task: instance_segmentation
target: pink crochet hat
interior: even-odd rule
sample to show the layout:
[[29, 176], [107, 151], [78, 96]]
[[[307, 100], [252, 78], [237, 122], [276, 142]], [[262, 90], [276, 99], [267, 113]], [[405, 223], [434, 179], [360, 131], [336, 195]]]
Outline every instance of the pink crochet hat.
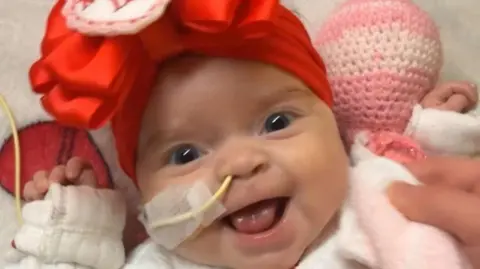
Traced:
[[342, 134], [349, 146], [356, 132], [367, 130], [375, 132], [386, 131], [402, 134], [411, 116], [413, 108], [435, 85], [442, 65], [442, 53], [438, 30], [435, 24], [427, 14], [409, 0], [347, 0], [326, 21], [316, 36], [315, 45], [325, 62], [334, 95], [334, 109]]

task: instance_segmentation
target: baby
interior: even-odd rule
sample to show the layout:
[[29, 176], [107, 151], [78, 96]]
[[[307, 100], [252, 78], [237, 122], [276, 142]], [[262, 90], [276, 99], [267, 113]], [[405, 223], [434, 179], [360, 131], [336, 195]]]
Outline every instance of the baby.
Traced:
[[[34, 90], [43, 95], [42, 104], [59, 122], [85, 128], [97, 128], [111, 122], [122, 169], [134, 180], [143, 198], [142, 219], [150, 236], [126, 261], [121, 246], [121, 233], [125, 220], [124, 204], [114, 191], [93, 188], [96, 180], [88, 172], [88, 165], [77, 159], [71, 161], [57, 173], [42, 174], [25, 188], [25, 198], [33, 201], [23, 208], [24, 223], [12, 244], [17, 251], [10, 268], [143, 268], [232, 268], [236, 269], [357, 268], [359, 260], [350, 260], [337, 252], [336, 234], [338, 215], [346, 198], [350, 167], [331, 108], [332, 99], [323, 64], [300, 21], [288, 10], [273, 0], [225, 1], [223, 6], [216, 2], [185, 0], [157, 1], [147, 8], [144, 1], [125, 1], [119, 9], [117, 1], [69, 1], [59, 0], [50, 15], [46, 34], [42, 46], [42, 58], [32, 67], [31, 78]], [[228, 186], [216, 202], [217, 213], [208, 209], [193, 229], [173, 229], [167, 234], [153, 225], [163, 209], [165, 218], [182, 213], [193, 204], [209, 200], [220, 186]], [[126, 23], [118, 13], [128, 11], [137, 16]], [[61, 186], [73, 182], [77, 186]]]
[[[32, 67], [31, 76], [35, 91], [43, 94], [42, 104], [56, 119], [67, 124], [95, 129], [111, 119], [121, 166], [135, 181], [146, 205], [170, 186], [180, 184], [192, 185], [200, 180], [214, 189], [225, 176], [233, 175], [233, 182], [221, 201], [226, 212], [199, 234], [183, 242], [171, 252], [160, 247], [154, 231], [149, 232], [153, 242], [146, 242], [133, 256], [132, 267], [139, 262], [139, 268], [148, 268], [138, 260], [159, 268], [198, 268], [202, 265], [224, 268], [292, 268], [299, 262], [309, 246], [329, 235], [335, 224], [335, 217], [346, 195], [348, 163], [331, 108], [332, 99], [323, 64], [312, 45], [302, 24], [291, 12], [274, 1], [227, 1], [224, 7], [207, 2], [197, 9], [193, 7], [194, 1], [173, 0], [162, 16], [138, 34], [109, 38], [91, 37], [68, 30], [63, 16], [65, 1], [57, 2], [49, 18], [47, 33], [42, 45], [43, 58]], [[45, 254], [38, 257], [40, 261], [67, 262], [65, 257], [45, 258]], [[86, 267], [96, 265], [85, 260], [75, 259], [69, 261]], [[102, 254], [112, 259], [120, 256], [111, 250]], [[17, 249], [29, 253], [22, 245], [17, 236], [15, 242]], [[87, 192], [86, 187], [76, 188], [69, 186], [70, 191]], [[55, 188], [51, 188], [45, 200], [55, 196]], [[115, 268], [119, 262], [112, 262], [108, 268]], [[107, 190], [96, 190], [100, 197]], [[24, 212], [37, 201], [26, 205]], [[83, 200], [84, 206], [89, 207], [89, 201]], [[210, 12], [221, 17], [211, 17]]]

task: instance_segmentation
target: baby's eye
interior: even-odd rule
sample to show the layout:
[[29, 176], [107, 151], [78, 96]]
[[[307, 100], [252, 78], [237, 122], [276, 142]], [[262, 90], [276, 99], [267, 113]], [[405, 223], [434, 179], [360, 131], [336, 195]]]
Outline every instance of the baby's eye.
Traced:
[[193, 145], [186, 144], [176, 147], [172, 152], [169, 158], [169, 164], [180, 165], [186, 164], [193, 161], [197, 159], [201, 156], [201, 151]]
[[268, 133], [278, 131], [287, 128], [291, 123], [293, 119], [292, 115], [284, 112], [279, 112], [271, 115], [267, 118], [264, 124], [264, 130]]

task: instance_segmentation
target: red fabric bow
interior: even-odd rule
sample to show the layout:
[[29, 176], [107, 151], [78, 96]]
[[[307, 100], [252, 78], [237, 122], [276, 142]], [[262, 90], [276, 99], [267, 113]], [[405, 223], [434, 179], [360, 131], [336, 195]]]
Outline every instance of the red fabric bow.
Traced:
[[322, 61], [312, 46], [308, 35], [300, 22], [290, 11], [279, 5], [278, 0], [234, 0], [226, 1], [204, 0], [173, 0], [163, 16], [148, 27], [136, 35], [108, 38], [90, 37], [68, 30], [61, 12], [66, 0], [59, 0], [51, 12], [42, 46], [42, 57], [31, 67], [30, 76], [34, 91], [43, 95], [42, 103], [46, 110], [62, 123], [85, 128], [98, 128], [111, 120], [120, 162], [125, 172], [133, 178], [135, 177], [135, 154], [141, 119], [157, 74], [157, 66], [167, 59], [186, 52], [218, 57], [224, 57], [260, 61], [275, 65], [299, 77], [322, 99], [331, 106], [332, 98], [325, 74], [325, 68]]
[[47, 29], [41, 48], [42, 58], [31, 66], [30, 75], [31, 83], [35, 92], [43, 94], [42, 103], [45, 109], [61, 122], [80, 127], [89, 128], [97, 128], [102, 126], [112, 118], [116, 110], [124, 100], [130, 89], [134, 86], [136, 78], [131, 75], [155, 68], [154, 64], [142, 48], [141, 41], [136, 36], [110, 38], [88, 37], [70, 30], [66, 26], [65, 19], [61, 13], [65, 0], [61, 0], [54, 6], [47, 23]]
[[[42, 59], [32, 66], [30, 76], [34, 91], [43, 94], [42, 102], [46, 110], [60, 121], [85, 128], [99, 128], [111, 119], [118, 107], [122, 105], [138, 77], [131, 74], [147, 73], [150, 77], [157, 64], [143, 51], [141, 40], [136, 36], [105, 38], [88, 37], [70, 30], [66, 27], [65, 20], [61, 13], [65, 0], [59, 0], [53, 9], [48, 21], [47, 31], [42, 44]], [[233, 37], [256, 38], [266, 35], [273, 26], [270, 19], [276, 15], [277, 1], [241, 0], [226, 1], [202, 0], [174, 1], [172, 10], [157, 23], [163, 29], [155, 29], [156, 33], [151, 36], [142, 34], [153, 41], [145, 45], [155, 46], [152, 50], [154, 54], [159, 46], [166, 47], [169, 42], [172, 47], [158, 50], [167, 54], [154, 57], [160, 60], [175, 51], [186, 49], [185, 44], [201, 45], [197, 40], [203, 40], [211, 45], [217, 44], [217, 39], [225, 39], [227, 34], [229, 41], [237, 40]], [[184, 35], [174, 26], [175, 20], [167, 17], [181, 18], [180, 24], [196, 32]], [[199, 36], [212, 34], [222, 34], [216, 38]], [[165, 35], [171, 36], [165, 43]]]
[[228, 30], [232, 37], [240, 36], [247, 38], [261, 36], [271, 31], [274, 26], [272, 23], [277, 15], [279, 6], [277, 0], [235, 0], [227, 1], [205, 0], [186, 0], [173, 2], [177, 5], [179, 16], [184, 25], [201, 33], [217, 34], [224, 33]]

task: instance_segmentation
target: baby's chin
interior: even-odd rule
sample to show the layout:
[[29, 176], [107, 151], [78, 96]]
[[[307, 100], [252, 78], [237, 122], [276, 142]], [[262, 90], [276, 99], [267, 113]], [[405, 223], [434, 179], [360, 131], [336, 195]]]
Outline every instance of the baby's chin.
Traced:
[[291, 269], [295, 267], [301, 259], [304, 254], [307, 247], [303, 248], [291, 248], [269, 253], [253, 254], [254, 253], [247, 254], [234, 251], [224, 251], [217, 256], [222, 260], [212, 261], [207, 261], [200, 257], [192, 257], [191, 255], [187, 255], [186, 259], [197, 263], [215, 267], [216, 268], [241, 269]]
[[253, 256], [242, 256], [242, 261], [237, 263], [231, 264], [232, 269], [255, 269], [259, 268], [266, 269], [291, 269], [295, 267], [301, 259], [305, 251], [304, 249], [293, 249], [289, 248], [291, 249], [261, 255]]

